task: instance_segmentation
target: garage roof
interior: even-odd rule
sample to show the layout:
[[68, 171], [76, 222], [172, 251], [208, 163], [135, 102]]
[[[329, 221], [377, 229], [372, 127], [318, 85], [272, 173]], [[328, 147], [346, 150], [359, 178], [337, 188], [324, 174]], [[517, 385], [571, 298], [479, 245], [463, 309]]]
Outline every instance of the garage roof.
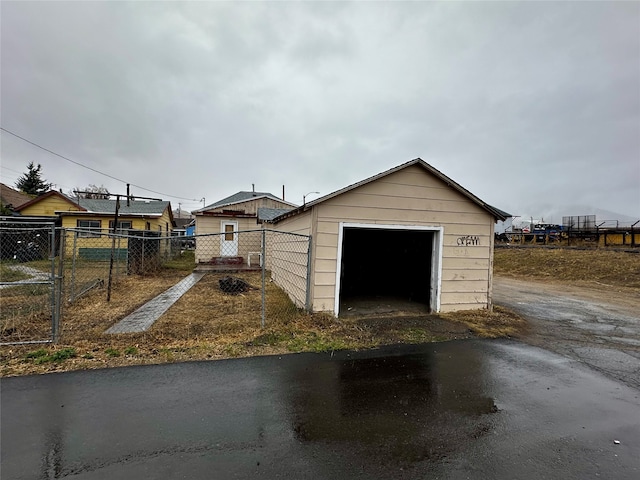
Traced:
[[413, 165], [417, 165], [423, 168], [430, 173], [438, 178], [492, 215], [495, 219], [504, 221], [511, 216], [510, 214], [490, 205], [486, 203], [453, 180], [421, 159], [417, 158], [401, 165], [358, 182], [307, 203], [301, 206], [274, 218], [271, 222], [274, 223], [303, 212], [318, 204], [342, 194], [372, 182]]

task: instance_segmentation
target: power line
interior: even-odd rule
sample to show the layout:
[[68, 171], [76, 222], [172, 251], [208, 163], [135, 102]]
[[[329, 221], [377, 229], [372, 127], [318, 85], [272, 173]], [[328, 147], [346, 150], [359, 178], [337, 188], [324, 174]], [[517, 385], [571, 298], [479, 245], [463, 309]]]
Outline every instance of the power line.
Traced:
[[0, 165], [0, 168], [16, 173], [20, 174], [21, 175], [24, 173], [16, 170], [14, 170], [3, 165]]
[[[94, 172], [125, 184], [129, 182], [100, 171], [64, 156], [44, 147], [21, 136], [2, 127], [0, 127], [1, 130], [7, 133], [51, 154], [61, 158], [81, 167], [85, 168]], [[143, 187], [135, 184], [129, 184], [132, 186], [140, 189], [146, 191], [158, 194], [163, 196], [196, 202], [198, 202], [198, 200], [190, 198], [181, 197], [164, 193], [149, 189]]]

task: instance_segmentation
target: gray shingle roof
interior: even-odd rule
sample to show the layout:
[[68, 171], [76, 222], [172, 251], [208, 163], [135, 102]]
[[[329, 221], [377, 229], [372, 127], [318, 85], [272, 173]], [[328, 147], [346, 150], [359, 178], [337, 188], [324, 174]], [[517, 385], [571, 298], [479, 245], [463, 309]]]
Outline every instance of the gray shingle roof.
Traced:
[[[151, 201], [135, 200], [131, 201], [128, 207], [126, 199], [120, 199], [119, 215], [135, 214], [160, 215], [169, 207], [170, 202], [166, 201]], [[78, 199], [79, 205], [91, 212], [96, 213], [115, 213], [116, 200], [92, 199]]]
[[278, 216], [284, 214], [292, 209], [276, 209], [272, 208], [260, 207], [257, 214], [258, 216], [258, 221], [268, 221], [272, 220]]

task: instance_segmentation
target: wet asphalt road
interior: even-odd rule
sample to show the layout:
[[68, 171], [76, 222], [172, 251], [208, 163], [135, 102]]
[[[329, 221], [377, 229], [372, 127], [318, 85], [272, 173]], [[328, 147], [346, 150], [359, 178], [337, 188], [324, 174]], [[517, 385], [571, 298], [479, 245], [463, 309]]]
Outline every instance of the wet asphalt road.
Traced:
[[249, 478], [340, 479], [344, 478], [527, 479], [640, 479], [640, 392], [569, 359], [518, 342], [469, 340], [419, 346], [400, 346], [359, 353], [309, 354], [126, 368], [1, 379], [1, 479], [218, 479]]

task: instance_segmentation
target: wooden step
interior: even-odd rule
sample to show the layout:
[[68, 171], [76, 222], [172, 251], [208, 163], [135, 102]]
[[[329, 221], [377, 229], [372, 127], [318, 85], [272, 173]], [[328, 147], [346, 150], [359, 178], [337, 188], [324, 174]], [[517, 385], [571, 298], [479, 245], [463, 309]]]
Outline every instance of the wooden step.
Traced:
[[233, 257], [214, 257], [207, 263], [214, 265], [240, 265], [244, 264], [244, 258], [239, 256], [235, 256]]

